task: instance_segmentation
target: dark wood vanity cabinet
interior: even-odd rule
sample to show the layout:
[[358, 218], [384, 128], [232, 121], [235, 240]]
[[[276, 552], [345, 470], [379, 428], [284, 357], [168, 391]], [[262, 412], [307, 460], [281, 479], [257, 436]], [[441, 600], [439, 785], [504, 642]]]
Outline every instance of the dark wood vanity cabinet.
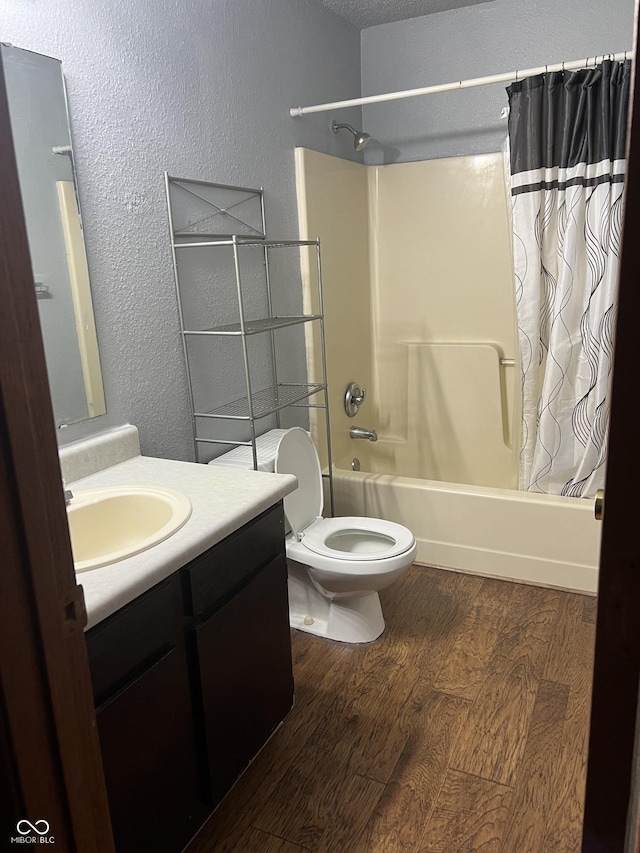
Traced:
[[178, 853], [252, 760], [293, 704], [293, 691], [282, 504], [266, 512], [86, 633], [104, 768], [117, 852], [148, 850]]
[[196, 662], [194, 692], [198, 699], [207, 758], [212, 806], [217, 805], [277, 727], [293, 704], [293, 687], [282, 508], [278, 506], [263, 515], [183, 570], [185, 598], [190, 604], [192, 620], [188, 635], [189, 644]]

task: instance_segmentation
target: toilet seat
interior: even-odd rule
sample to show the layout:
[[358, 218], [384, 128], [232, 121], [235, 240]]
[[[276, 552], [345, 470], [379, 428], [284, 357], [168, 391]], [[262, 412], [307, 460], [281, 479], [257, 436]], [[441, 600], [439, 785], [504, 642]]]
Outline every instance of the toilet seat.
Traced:
[[336, 559], [352, 561], [368, 561], [381, 560], [403, 554], [413, 547], [415, 541], [411, 531], [401, 525], [383, 519], [363, 517], [338, 517], [318, 520], [303, 531], [302, 544], [315, 553]]
[[319, 459], [314, 443], [306, 431], [297, 426], [286, 431], [280, 440], [276, 451], [275, 472], [294, 474], [298, 480], [298, 489], [284, 498], [284, 513], [295, 537], [305, 548], [323, 557], [346, 563], [384, 561], [406, 553], [415, 546], [415, 540], [410, 530], [396, 523], [377, 518], [357, 517], [322, 518], [323, 500], [322, 475]]

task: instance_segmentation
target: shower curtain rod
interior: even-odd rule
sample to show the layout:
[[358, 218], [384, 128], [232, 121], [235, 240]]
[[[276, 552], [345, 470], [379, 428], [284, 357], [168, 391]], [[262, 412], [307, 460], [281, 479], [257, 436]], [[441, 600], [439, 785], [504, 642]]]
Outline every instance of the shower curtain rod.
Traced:
[[633, 58], [635, 53], [631, 50], [619, 53], [600, 55], [590, 58], [559, 63], [483, 77], [414, 89], [363, 97], [311, 106], [290, 108], [290, 116], [295, 117], [332, 110], [401, 99], [442, 92], [469, 88], [496, 83], [506, 83], [549, 72], [572, 70], [593, 66], [607, 59], [614, 61], [620, 61]]

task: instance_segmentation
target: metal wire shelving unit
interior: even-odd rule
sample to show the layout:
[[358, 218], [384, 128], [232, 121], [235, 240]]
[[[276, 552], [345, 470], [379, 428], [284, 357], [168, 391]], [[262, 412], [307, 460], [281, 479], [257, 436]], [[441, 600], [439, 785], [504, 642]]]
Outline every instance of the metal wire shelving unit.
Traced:
[[[165, 172], [165, 182], [176, 290], [191, 409], [191, 420], [196, 457], [199, 461], [201, 445], [250, 446], [254, 470], [258, 470], [258, 420], [275, 416], [277, 428], [281, 426], [280, 415], [288, 406], [325, 410], [327, 472], [323, 475], [328, 481], [330, 503], [333, 514], [333, 484], [322, 287], [320, 240], [268, 240], [266, 236], [263, 190], [174, 177]], [[225, 247], [232, 252], [239, 321], [201, 328], [190, 328], [185, 321], [185, 284], [179, 271], [178, 254], [192, 249], [220, 249]], [[241, 343], [245, 389], [243, 394], [236, 399], [202, 410], [197, 406], [188, 341], [195, 338], [223, 338], [239, 339]], [[315, 252], [318, 312], [284, 316], [274, 314], [270, 270], [270, 250], [299, 250], [305, 247]], [[278, 381], [277, 330], [310, 323], [318, 326], [321, 375], [314, 381], [290, 383]], [[267, 308], [267, 316], [250, 319], [246, 316], [241, 257], [246, 248], [261, 249], [264, 257], [262, 282]], [[256, 389], [247, 339], [266, 334], [269, 340], [271, 386]], [[199, 433], [199, 423], [217, 421], [241, 421], [250, 429], [250, 441], [206, 437]], [[182, 203], [181, 216], [187, 221], [180, 223], [175, 202], [177, 192]], [[211, 364], [211, 375], [215, 377], [215, 365]], [[320, 394], [322, 403], [312, 402]], [[212, 302], [217, 294], [211, 293]]]

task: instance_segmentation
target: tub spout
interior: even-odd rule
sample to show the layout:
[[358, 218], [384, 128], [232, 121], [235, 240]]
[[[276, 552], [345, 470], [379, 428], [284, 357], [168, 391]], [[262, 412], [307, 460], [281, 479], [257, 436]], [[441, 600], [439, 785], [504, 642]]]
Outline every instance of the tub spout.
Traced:
[[377, 441], [377, 434], [375, 430], [365, 429], [353, 426], [349, 430], [349, 434], [350, 438], [355, 439], [366, 439], [373, 442]]

